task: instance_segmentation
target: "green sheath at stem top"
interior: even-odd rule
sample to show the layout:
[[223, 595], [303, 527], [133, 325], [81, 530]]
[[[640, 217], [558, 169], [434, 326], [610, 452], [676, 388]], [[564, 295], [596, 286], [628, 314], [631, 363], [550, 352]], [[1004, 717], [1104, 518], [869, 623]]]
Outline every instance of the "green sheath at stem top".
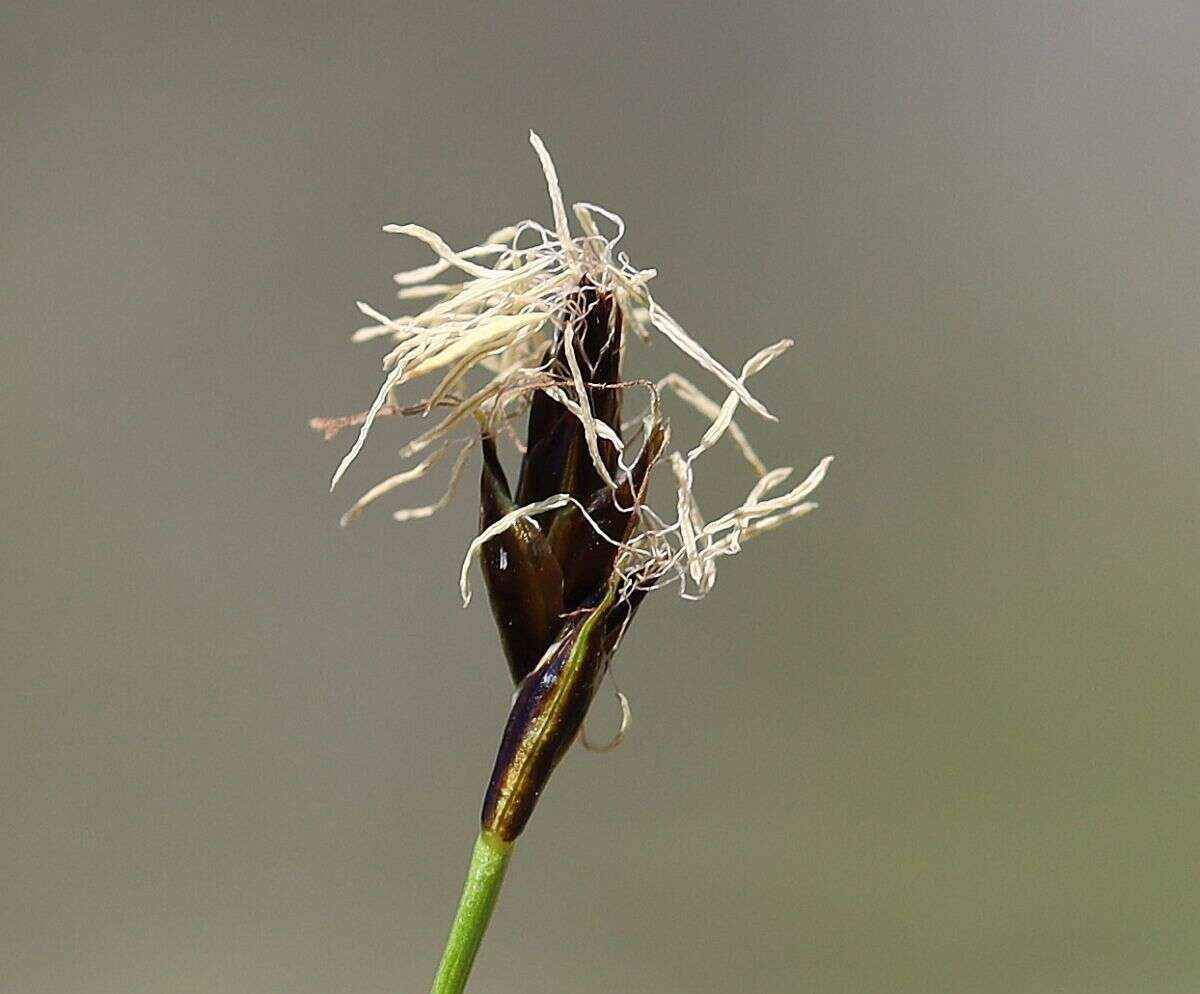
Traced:
[[493, 833], [485, 830], [481, 832], [476, 841], [460, 901], [440, 965], [430, 994], [460, 994], [464, 991], [471, 969], [497, 900], [513, 847], [512, 843], [503, 841]]

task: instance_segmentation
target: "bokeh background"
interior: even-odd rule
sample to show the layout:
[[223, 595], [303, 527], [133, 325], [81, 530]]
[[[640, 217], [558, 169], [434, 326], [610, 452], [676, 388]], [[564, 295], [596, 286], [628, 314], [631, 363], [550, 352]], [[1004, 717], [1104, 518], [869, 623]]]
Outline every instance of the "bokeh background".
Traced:
[[[658, 298], [730, 365], [783, 334], [799, 345], [756, 382], [782, 424], [749, 423], [768, 462], [806, 467], [835, 452], [819, 512], [731, 561], [702, 605], [659, 596], [642, 612], [617, 663], [635, 725], [614, 755], [571, 754], [522, 841], [472, 989], [503, 992], [1190, 992], [1200, 989], [1198, 434], [1200, 423], [1200, 11], [1192, 2], [603, 4], [7, 4], [0, 33], [4, 569], [0, 682], [0, 990], [14, 994], [399, 992], [426, 991], [456, 898], [510, 690], [484, 602], [460, 609], [455, 584], [460, 553], [474, 531], [473, 482], [441, 518], [400, 527], [381, 508], [339, 531], [338, 514], [388, 470], [410, 426], [385, 422], [339, 493], [325, 493], [347, 437], [326, 444], [305, 426], [309, 416], [362, 410], [377, 388], [379, 349], [348, 344], [358, 297], [393, 309], [391, 273], [428, 257], [379, 225], [419, 219], [464, 245], [504, 222], [549, 214], [526, 130], [537, 127], [555, 155], [567, 194], [622, 211], [634, 261], [659, 268]], [[732, 464], [701, 482], [726, 497], [745, 487]], [[597, 704], [597, 737], [617, 722], [609, 694]], [[693, 436], [701, 423], [676, 407], [676, 432]], [[436, 482], [391, 504], [432, 499]], [[646, 369], [674, 360], [660, 345]]]

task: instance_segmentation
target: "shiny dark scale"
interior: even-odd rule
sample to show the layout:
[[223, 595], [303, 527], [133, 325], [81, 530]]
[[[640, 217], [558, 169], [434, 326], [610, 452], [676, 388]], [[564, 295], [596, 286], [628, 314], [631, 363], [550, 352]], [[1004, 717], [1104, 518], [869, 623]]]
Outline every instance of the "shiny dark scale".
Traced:
[[[630, 473], [620, 469], [615, 445], [599, 438], [600, 459], [618, 488], [609, 487], [592, 461], [581, 421], [545, 391], [536, 391], [530, 404], [526, 448], [514, 497], [490, 436], [484, 436], [481, 484], [481, 530], [516, 508], [565, 492], [578, 501], [518, 522], [483, 545], [481, 558], [491, 606], [516, 691], [483, 807], [483, 828], [510, 842], [521, 833], [552, 771], [577, 736], [620, 637], [642, 598], [642, 592], [621, 595], [615, 569], [620, 549], [636, 525], [636, 510], [644, 498], [649, 472], [665, 448], [668, 427], [662, 421], [653, 426]], [[580, 367], [593, 415], [621, 437], [621, 381], [622, 315], [611, 295], [584, 284], [567, 311], [573, 321], [575, 359]], [[559, 329], [543, 363], [555, 379], [570, 384], [565, 334]], [[580, 504], [604, 533], [602, 537], [579, 509]]]

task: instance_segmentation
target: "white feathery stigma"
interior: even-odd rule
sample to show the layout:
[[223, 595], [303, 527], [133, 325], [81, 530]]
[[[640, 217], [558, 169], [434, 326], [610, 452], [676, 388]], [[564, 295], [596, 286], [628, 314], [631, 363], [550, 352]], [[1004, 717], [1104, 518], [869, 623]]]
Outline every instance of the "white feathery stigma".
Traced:
[[[400, 299], [430, 302], [416, 315], [392, 317], [360, 301], [357, 308], [373, 322], [353, 333], [356, 343], [386, 338], [393, 346], [383, 361], [384, 379], [330, 485], [333, 489], [357, 457], [379, 415], [399, 409], [397, 391], [410, 382], [437, 372], [441, 377], [424, 400], [423, 414], [445, 408], [435, 424], [400, 450], [406, 460], [434, 445], [438, 446], [420, 462], [369, 489], [341, 519], [347, 525], [371, 503], [404, 483], [424, 477], [444, 458], [458, 429], [474, 430], [476, 419], [513, 436], [511, 422], [526, 411], [533, 392], [544, 390], [580, 421], [592, 463], [607, 486], [617, 486], [600, 456], [600, 441], [613, 445], [622, 468], [629, 466], [619, 434], [593, 414], [584, 377], [572, 345], [581, 284], [611, 296], [624, 315], [624, 327], [645, 341], [661, 335], [725, 388], [725, 397], [715, 401], [678, 372], [656, 382], [627, 382], [649, 388], [654, 413], [667, 392], [709, 419], [708, 427], [690, 449], [669, 454], [677, 498], [671, 515], [663, 516], [645, 503], [636, 509], [637, 523], [616, 564], [626, 590], [651, 589], [676, 581], [684, 598], [699, 598], [713, 588], [718, 558], [738, 553], [742, 542], [815, 509], [807, 499], [824, 476], [832, 457], [823, 458], [801, 483], [782, 493], [792, 468], [767, 469], [735, 418], [740, 405], [769, 420], [776, 420], [751, 393], [747, 382], [794, 344], [785, 338], [756, 352], [736, 375], [719, 362], [655, 301], [648, 288], [656, 270], [635, 268], [618, 246], [626, 226], [619, 215], [590, 203], [574, 203], [571, 212], [583, 234], [573, 236], [554, 164], [539, 136], [529, 133], [544, 173], [554, 217], [550, 228], [530, 219], [492, 232], [480, 244], [456, 251], [434, 232], [418, 224], [388, 224], [383, 230], [419, 240], [433, 252], [438, 261], [394, 275]], [[742, 504], [706, 521], [694, 494], [694, 467], [728, 433], [750, 469], [754, 481]], [[472, 541], [461, 569], [460, 582], [464, 603], [470, 599], [469, 566], [484, 542], [524, 518], [577, 501], [565, 492], [510, 511]], [[459, 434], [465, 442], [453, 464], [448, 490], [436, 503], [393, 513], [401, 521], [430, 516], [448, 503], [472, 447], [472, 437]], [[542, 360], [556, 332], [565, 338], [570, 377], [550, 373]], [[644, 419], [638, 416], [624, 427], [635, 427]]]

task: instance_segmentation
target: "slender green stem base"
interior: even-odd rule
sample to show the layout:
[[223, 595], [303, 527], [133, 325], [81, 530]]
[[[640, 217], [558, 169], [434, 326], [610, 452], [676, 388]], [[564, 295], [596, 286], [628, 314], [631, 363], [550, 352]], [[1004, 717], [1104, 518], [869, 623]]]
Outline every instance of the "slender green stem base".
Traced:
[[513, 846], [490, 831], [483, 830], [476, 840], [462, 894], [433, 986], [430, 994], [462, 994], [498, 897]]

